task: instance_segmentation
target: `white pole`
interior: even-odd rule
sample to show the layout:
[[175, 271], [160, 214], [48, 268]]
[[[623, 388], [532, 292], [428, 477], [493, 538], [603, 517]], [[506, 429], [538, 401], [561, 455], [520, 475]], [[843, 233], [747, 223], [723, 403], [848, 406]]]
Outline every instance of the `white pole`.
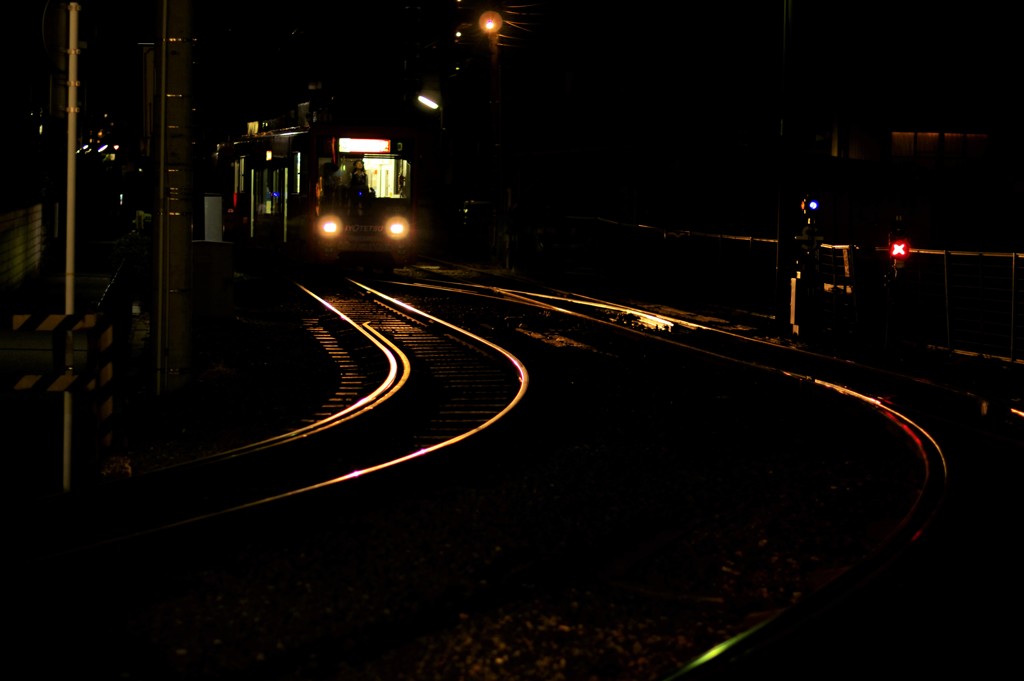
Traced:
[[[77, 122], [78, 56], [79, 52], [78, 23], [79, 3], [68, 3], [69, 20], [68, 53], [67, 141], [66, 234], [65, 315], [74, 315], [75, 251], [76, 176]], [[64, 401], [63, 464], [63, 488], [66, 493], [71, 488], [71, 466], [73, 411], [72, 393], [66, 390], [63, 394]], [[65, 373], [71, 373], [74, 369], [74, 347], [73, 332], [67, 331], [65, 341]]]

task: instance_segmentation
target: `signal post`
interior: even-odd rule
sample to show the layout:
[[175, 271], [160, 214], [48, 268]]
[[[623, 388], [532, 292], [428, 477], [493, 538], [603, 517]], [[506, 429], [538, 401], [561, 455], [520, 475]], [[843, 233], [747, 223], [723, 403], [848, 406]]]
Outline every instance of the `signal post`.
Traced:
[[801, 232], [794, 238], [800, 247], [796, 262], [796, 271], [790, 282], [790, 322], [792, 334], [798, 336], [813, 333], [815, 326], [817, 290], [818, 247], [824, 238], [818, 234], [816, 215], [819, 205], [818, 201], [807, 194], [801, 201], [802, 223]]
[[910, 241], [906, 236], [901, 216], [897, 216], [895, 225], [889, 235], [887, 251], [888, 264], [885, 283], [886, 297], [885, 344], [889, 348], [893, 343], [898, 344], [905, 340], [904, 326], [905, 322], [905, 296], [903, 290], [905, 277], [899, 276], [908, 261], [911, 251]]

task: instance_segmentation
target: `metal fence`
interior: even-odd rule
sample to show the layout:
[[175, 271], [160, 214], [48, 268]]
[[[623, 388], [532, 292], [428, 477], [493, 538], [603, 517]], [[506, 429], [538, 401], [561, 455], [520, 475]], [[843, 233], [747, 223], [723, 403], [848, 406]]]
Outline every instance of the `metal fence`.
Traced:
[[955, 350], [1002, 358], [1014, 361], [1024, 359], [1021, 344], [1024, 331], [1024, 253], [999, 253], [927, 250], [913, 251], [896, 278], [897, 289], [904, 309], [912, 310], [922, 338], [930, 344]]
[[[915, 250], [899, 269], [894, 267], [885, 248], [861, 248], [849, 245], [820, 244], [814, 252], [815, 321], [825, 333], [854, 335], [865, 342], [892, 343], [894, 339], [964, 353], [977, 354], [1010, 361], [1024, 361], [1024, 253]], [[548, 267], [622, 273], [662, 288], [676, 300], [743, 307], [782, 318], [789, 316], [789, 285], [800, 254], [797, 244], [784, 244], [780, 250], [776, 239], [663, 229], [590, 218], [571, 218], [547, 224], [540, 235]]]

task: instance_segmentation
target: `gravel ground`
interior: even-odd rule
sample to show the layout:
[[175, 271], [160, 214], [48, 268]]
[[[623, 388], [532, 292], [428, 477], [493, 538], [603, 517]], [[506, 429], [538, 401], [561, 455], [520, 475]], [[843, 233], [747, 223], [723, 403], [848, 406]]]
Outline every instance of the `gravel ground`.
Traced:
[[131, 369], [131, 397], [123, 403], [124, 453], [106, 464], [107, 476], [137, 475], [166, 466], [191, 461], [263, 439], [297, 426], [323, 404], [337, 386], [337, 368], [313, 335], [304, 328], [304, 320], [316, 318], [318, 311], [264, 279], [236, 275], [234, 314], [225, 317], [196, 319], [193, 328], [193, 380], [182, 389], [157, 397], [145, 379], [151, 372], [146, 361], [149, 326], [148, 316], [136, 320], [136, 363]]
[[[255, 547], [236, 563], [170, 577], [160, 593], [117, 606], [131, 638], [102, 653], [107, 665], [119, 646], [142, 640], [170, 678], [573, 680], [661, 679], [701, 652], [803, 599], [867, 552], [892, 528], [891, 509], [909, 507], [919, 481], [906, 463], [850, 456], [838, 467], [823, 460], [789, 460], [784, 449], [769, 458], [761, 448], [719, 449], [717, 466], [688, 470], [680, 463], [680, 440], [663, 427], [664, 415], [640, 410], [624, 421], [620, 407], [607, 404], [608, 413], [592, 420], [596, 436], [585, 441], [537, 422], [553, 436], [544, 455], [444, 490], [414, 494], [390, 507], [324, 523], [311, 542], [274, 550]], [[321, 404], [336, 382], [333, 364], [300, 322], [307, 313], [257, 280], [237, 280], [236, 313], [232, 319], [203, 321], [195, 326], [195, 380], [185, 391], [156, 400], [141, 393], [127, 404], [126, 455], [108, 464], [107, 475], [133, 475], [275, 434]], [[587, 561], [610, 538], [630, 533], [638, 522], [650, 528], [644, 549], [613, 564]], [[359, 649], [364, 636], [393, 626], [396, 643], [385, 651]], [[518, 584], [519, 598], [489, 604], [495, 582]], [[565, 379], [579, 395], [591, 393], [587, 381], [608, 379], [583, 372]], [[699, 396], [723, 409], [741, 409], [721, 394]], [[756, 442], [755, 432], [737, 422], [734, 436]], [[643, 505], [620, 489], [645, 489]], [[637, 450], [639, 432], [654, 434]], [[138, 650], [124, 651], [125, 667]], [[122, 670], [120, 678], [145, 678]], [[409, 627], [424, 617], [432, 624]], [[816, 437], [810, 428], [798, 438]]]

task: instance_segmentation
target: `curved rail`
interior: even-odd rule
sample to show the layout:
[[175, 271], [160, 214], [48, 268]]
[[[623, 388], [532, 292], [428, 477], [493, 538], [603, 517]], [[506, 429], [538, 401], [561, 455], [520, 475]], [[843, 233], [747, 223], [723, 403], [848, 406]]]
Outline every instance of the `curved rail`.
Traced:
[[[337, 439], [340, 424], [362, 424], [363, 418], [388, 402], [409, 384], [414, 372], [411, 360], [400, 344], [376, 327], [380, 316], [358, 321], [327, 300], [300, 286], [308, 294], [361, 335], [388, 362], [386, 376], [353, 402], [326, 417], [269, 438], [185, 464], [160, 469], [137, 478], [114, 481], [98, 488], [47, 500], [34, 509], [37, 522], [21, 551], [45, 556], [94, 547], [184, 525], [299, 495], [403, 463], [459, 442], [495, 424], [521, 401], [528, 385], [528, 373], [522, 363], [510, 353], [468, 331], [363, 287], [364, 292], [400, 307], [403, 314], [419, 317], [420, 337], [457, 338], [442, 341], [460, 350], [472, 345], [482, 349], [460, 355], [451, 361], [489, 362], [488, 355], [502, 358], [515, 380], [510, 399], [493, 408], [488, 404], [464, 430], [435, 438], [429, 446], [408, 447], [403, 450], [375, 452], [371, 463], [354, 466], [339, 474], [336, 469], [352, 458], [351, 446], [334, 455], [329, 455], [338, 449], [320, 439], [329, 435]], [[435, 357], [420, 358], [421, 370], [429, 372]], [[413, 402], [417, 408], [429, 407], [430, 397]], [[377, 304], [376, 315], [392, 315], [389, 309]], [[408, 405], [394, 407], [399, 415]]]
[[369, 326], [357, 323], [344, 313], [303, 285], [296, 283], [297, 287], [333, 314], [336, 318], [361, 334], [371, 346], [377, 350], [388, 367], [386, 374], [376, 383], [367, 384], [359, 394], [347, 404], [321, 418], [315, 418], [309, 423], [266, 438], [224, 451], [204, 456], [201, 459], [169, 465], [153, 472], [157, 474], [180, 468], [208, 465], [307, 437], [355, 418], [391, 398], [408, 382], [411, 371], [409, 359], [398, 346]]
[[[412, 460], [462, 441], [482, 431], [498, 422], [520, 403], [526, 392], [529, 382], [529, 375], [525, 366], [509, 351], [480, 336], [383, 293], [355, 280], [348, 280], [354, 285], [378, 298], [389, 302], [408, 312], [442, 326], [450, 332], [488, 347], [508, 360], [515, 368], [519, 386], [515, 395], [503, 408], [467, 429], [431, 445], [419, 448], [393, 459], [350, 471], [344, 474], [301, 489], [294, 490], [281, 497], [287, 496], [317, 489], [358, 477]], [[324, 305], [334, 310], [332, 305], [321, 299]]]
[[860, 401], [882, 412], [895, 423], [912, 445], [923, 466], [925, 476], [918, 499], [910, 508], [904, 518], [872, 553], [796, 604], [711, 648], [662, 681], [701, 678], [706, 674], [720, 674], [722, 668], [786, 635], [796, 627], [802, 626], [835, 601], [849, 596], [858, 586], [875, 577], [920, 539], [933, 521], [946, 496], [948, 483], [947, 463], [940, 446], [920, 425], [874, 398], [864, 395], [845, 387], [810, 378], [814, 384]]
[[[688, 678], [716, 672], [734, 658], [744, 655], [785, 633], [878, 574], [923, 535], [934, 520], [946, 497], [948, 484], [948, 465], [941, 448], [933, 436], [901, 410], [878, 397], [874, 397], [837, 382], [812, 375], [806, 372], [837, 373], [837, 369], [851, 369], [850, 363], [799, 348], [781, 345], [733, 331], [581, 295], [508, 289], [500, 286], [446, 282], [394, 283], [421, 289], [436, 289], [470, 296], [511, 301], [623, 329], [709, 356], [810, 384], [860, 402], [877, 411], [896, 425], [921, 462], [924, 478], [918, 497], [898, 524], [869, 556], [845, 570], [827, 584], [792, 607], [765, 619], [701, 654], [667, 678], [672, 679]], [[752, 346], [768, 350], [769, 354], [759, 359], [742, 356]], [[722, 338], [741, 344], [722, 349]], [[679, 339], [680, 330], [690, 334], [686, 341]], [[703, 339], [691, 338], [693, 332], [703, 332]], [[780, 354], [790, 355], [790, 361], [780, 362]], [[707, 336], [714, 336], [715, 342], [709, 342]]]
[[[756, 475], [732, 479], [731, 464], [750, 464], [763, 473], [759, 459], [770, 459], [768, 466], [781, 465], [788, 459], [758, 456], [759, 434], [745, 437], [732, 431], [729, 411], [709, 404], [706, 421], [692, 420], [693, 428], [707, 427], [726, 439], [733, 438], [751, 453], [736, 452], [725, 469], [699, 449], [690, 453], [679, 449], [673, 441], [662, 446], [658, 437], [651, 438], [651, 454], [634, 455], [633, 447], [610, 444], [615, 453], [601, 451], [605, 445], [594, 440], [594, 451], [584, 438], [563, 455], [549, 457], [537, 451], [537, 431], [523, 430], [524, 442], [511, 441], [507, 451], [495, 452], [499, 470], [532, 458], [543, 459], [543, 470], [528, 468], [531, 490], [521, 491], [516, 480], [503, 481], [497, 487], [489, 476], [485, 489], [471, 483], [467, 496], [461, 496], [458, 483], [446, 487], [440, 476], [449, 476], [453, 469], [447, 465], [414, 467], [412, 480], [397, 476], [371, 476], [370, 484], [338, 486], [340, 494], [298, 495], [295, 503], [267, 507], [272, 513], [235, 514], [221, 522], [200, 525], [180, 534], [181, 540], [224, 536], [224, 527], [249, 531], [276, 559], [268, 562], [289, 565], [287, 577], [275, 570], [266, 579], [275, 586], [274, 598], [258, 607], [261, 620], [269, 622], [282, 618], [282, 611], [309, 617], [327, 616], [339, 637], [321, 641], [314, 631], [291, 630], [299, 647], [311, 646], [316, 655], [344, 657], [360, 653], [339, 640], [364, 642], [399, 655], [392, 646], [407, 648], [405, 638], [396, 642], [395, 630], [410, 629], [409, 637], [428, 639], [446, 650], [446, 658], [466, 659], [474, 653], [459, 649], [459, 641], [467, 640], [465, 628], [453, 636], [449, 614], [470, 613], [465, 625], [478, 633], [498, 624], [494, 604], [500, 604], [500, 626], [508, 625], [509, 633], [539, 646], [544, 644], [529, 637], [532, 625], [549, 616], [560, 631], [545, 645], [555, 655], [562, 655], [567, 637], [576, 636], [582, 647], [595, 646], [596, 629], [583, 627], [563, 635], [561, 625], [568, 627], [594, 605], [598, 617], [620, 615], [644, 628], [645, 633], [626, 640], [652, 645], [651, 655], [644, 649], [643, 658], [655, 659], [660, 672], [693, 675], [708, 674], [748, 651], [760, 652], [775, 639], [824, 608], [893, 559], [926, 528], [934, 503], [941, 503], [944, 462], [926, 431], [884, 400], [858, 393], [812, 357], [790, 352], [796, 359], [783, 360], [770, 353], [785, 351], [745, 344], [744, 351], [729, 344], [742, 342], [727, 336], [713, 336], [701, 329], [665, 332], [652, 325], [622, 321], [634, 317], [620, 309], [610, 310], [590, 303], [577, 307], [570, 301], [547, 298], [535, 301], [524, 295], [508, 295], [502, 291], [475, 289], [469, 305], [462, 305], [458, 297], [438, 296], [428, 286], [410, 290], [424, 291], [426, 299], [392, 293], [387, 284], [359, 287], [362, 293], [348, 306], [339, 299], [325, 298], [331, 306], [344, 311], [355, 323], [399, 346], [409, 361], [410, 377], [399, 400], [389, 400], [389, 408], [367, 411], [367, 418], [385, 417], [409, 395], [418, 401], [420, 362], [432, 354], [433, 347], [420, 341], [429, 336], [454, 336], [462, 346], [472, 340], [440, 320], [460, 320], [453, 325], [517, 351], [518, 343], [503, 343], [501, 333], [507, 330], [528, 346], [530, 355], [522, 355], [552, 370], [546, 386], [586, 374], [588, 382], [582, 393], [577, 385], [570, 394], [588, 407], [601, 405], [599, 394], [587, 388], [611, 377], [631, 390], [644, 390], [644, 381], [632, 382], [630, 375], [633, 366], [658, 372], [665, 360], [672, 362], [671, 380], [686, 380], [695, 363], [677, 349], [700, 353], [715, 360], [700, 379], [689, 388], [716, 389], [722, 380], [727, 390], [742, 390], [749, 384], [752, 369], [779, 377], [763, 380], [754, 373], [754, 380], [764, 387], [757, 394], [770, 399], [781, 395], [831, 404], [829, 422], [833, 428], [851, 418], [871, 429], [882, 420], [880, 432], [891, 433], [893, 424], [913, 447], [885, 447], [886, 457], [895, 449], [902, 463], [907, 452], [939, 457], [926, 465], [927, 484], [920, 486], [916, 473], [896, 485], [892, 508], [909, 509], [901, 523], [887, 513], [880, 534], [872, 521], [871, 533], [857, 538], [851, 551], [826, 559], [827, 565], [813, 565], [803, 539], [780, 538], [780, 544], [772, 548], [749, 562], [731, 562], [734, 548], [756, 547], [742, 540], [735, 544], [725, 541], [718, 542], [728, 547], [720, 553], [712, 548], [710, 564], [706, 556], [699, 559], [699, 570], [722, 568], [720, 575], [710, 574], [711, 583], [679, 576], [702, 545], [694, 541], [706, 519], [716, 533], [733, 524], [714, 525], [712, 520], [693, 516], [719, 511], [700, 505], [683, 509], [681, 518], [677, 504], [688, 495], [713, 503], [714, 483], [704, 499], [702, 487], [710, 477], [717, 484], [740, 484], [757, 499], [749, 504], [738, 499], [725, 502], [738, 504], [743, 519], [770, 503], [770, 511], [786, 511], [770, 497], [789, 488]], [[344, 622], [324, 614], [317, 606], [306, 612], [306, 597], [280, 588], [282, 579], [293, 579], [304, 584], [311, 575], [294, 576], [294, 557], [331, 555], [330, 573], [342, 572], [345, 578], [320, 584], [321, 570], [308, 584], [310, 599], [319, 605], [332, 598], [349, 613]], [[572, 423], [572, 427], [591, 432], [585, 415], [563, 416], [558, 392], [545, 394], [538, 390], [535, 415], [552, 424]], [[779, 591], [761, 597], [747, 586], [732, 586], [744, 580], [743, 571], [767, 569], [775, 558], [807, 562], [807, 568], [786, 569], [763, 578], [763, 583]], [[387, 550], [390, 559], [368, 565], [360, 558], [363, 548], [360, 536], [365, 521], [396, 541]], [[803, 487], [799, 490], [812, 492], [797, 507], [804, 512], [833, 500], [875, 504], [874, 497], [866, 499], [859, 492], [836, 495], [826, 488], [821, 495]], [[357, 467], [341, 452], [334, 468], [343, 467], [330, 480], [362, 478], [378, 464], [410, 460], [392, 457]], [[588, 340], [590, 347], [573, 356], [581, 360], [580, 366], [563, 367], [565, 354], [545, 352], [551, 346], [563, 347], [559, 334]], [[343, 443], [331, 437], [349, 429], [331, 429], [294, 443], [296, 447], [315, 440], [321, 442], [316, 451], [330, 457]], [[715, 631], [710, 635], [706, 629], [693, 635], [686, 627], [695, 623], [666, 618], [665, 612], [692, 618], [694, 611], [713, 620]], [[461, 566], [451, 576], [424, 567], [434, 547], [444, 552], [444, 564], [453, 559]], [[353, 516], [338, 534], [326, 537], [318, 530], [322, 517]], [[818, 466], [815, 440], [800, 456], [797, 469], [806, 473]], [[251, 578], [215, 573], [250, 600]], [[313, 453], [311, 449], [292, 448], [289, 456], [279, 459], [281, 471]], [[660, 419], [682, 413], [669, 404], [663, 408], [658, 400], [637, 402], [653, 409]], [[368, 594], [380, 589], [383, 603], [346, 598], [351, 589]], [[204, 556], [192, 557], [206, 582], [211, 571], [219, 569]], [[733, 587], [741, 589], [741, 597], [733, 612], [721, 613], [720, 608], [728, 607]], [[837, 528], [830, 520], [804, 522], [801, 515], [800, 528]], [[635, 365], [613, 357], [638, 351], [646, 360]], [[390, 600], [389, 584], [415, 585], [415, 596], [402, 586], [394, 600]], [[518, 502], [523, 505], [511, 522], [497, 516]], [[669, 603], [660, 616], [648, 617], [654, 600]], [[729, 355], [736, 357], [743, 371], [722, 370]], [[647, 448], [641, 433], [626, 432], [623, 438]], [[277, 662], [287, 664], [298, 651], [290, 644]], [[271, 526], [282, 527], [290, 539], [277, 543]], [[377, 322], [367, 323], [378, 306], [390, 314]], [[467, 507], [487, 516], [475, 524], [467, 518]], [[477, 460], [454, 455], [447, 460], [461, 466]], [[394, 524], [375, 524], [395, 508]], [[545, 341], [544, 351], [533, 354], [534, 338]], [[617, 438], [618, 424], [599, 431]], [[834, 394], [836, 399], [819, 400], [818, 390]], [[548, 509], [566, 513], [564, 518], [548, 518]], [[582, 601], [580, 610], [570, 609], [565, 600]], [[616, 624], [606, 640], [620, 642], [614, 635], [622, 629]], [[203, 625], [198, 637], [208, 639], [211, 626]], [[501, 306], [478, 304], [485, 298], [503, 302]], [[406, 448], [405, 452], [426, 451], [436, 443], [431, 442], [427, 447]], [[555, 309], [571, 311], [571, 323], [564, 324], [566, 317]], [[229, 545], [230, 564], [236, 564], [235, 548]], [[472, 480], [472, 474], [459, 471], [458, 480]], [[766, 407], [773, 420], [784, 412]], [[743, 408], [756, 410], [747, 400], [750, 394], [744, 394]], [[298, 526], [314, 525], [308, 537]], [[654, 348], [646, 340], [655, 340], [666, 349]], [[770, 490], [764, 500], [759, 497], [761, 487]], [[688, 439], [681, 430], [670, 437]], [[847, 413], [846, 401], [858, 404]], [[550, 367], [542, 364], [549, 356], [553, 363]], [[614, 500], [614, 504], [606, 508], [601, 502]], [[642, 664], [633, 654], [630, 664]], [[416, 497], [415, 505], [407, 506], [410, 497]], [[609, 531], [607, 521], [613, 521], [614, 531]], [[436, 493], [444, 489], [443, 503]], [[736, 575], [724, 571], [736, 566]], [[623, 653], [623, 661], [631, 656], [628, 650]], [[373, 577], [359, 573], [381, 572]], [[414, 509], [415, 519], [409, 517], [409, 509]], [[643, 498], [630, 498], [632, 494], [643, 494]], [[693, 439], [701, 444], [699, 431]], [[373, 608], [375, 615], [360, 609]], [[287, 448], [269, 447], [268, 452]], [[377, 432], [372, 426], [362, 432]], [[882, 463], [872, 456], [872, 465]], [[691, 392], [681, 384], [680, 392]], [[623, 423], [623, 431], [634, 427]], [[796, 482], [787, 474], [784, 481]], [[525, 376], [518, 390], [525, 388]], [[355, 426], [364, 419], [352, 419]], [[669, 657], [672, 664], [661, 665]], [[468, 532], [461, 532], [465, 521]]]

